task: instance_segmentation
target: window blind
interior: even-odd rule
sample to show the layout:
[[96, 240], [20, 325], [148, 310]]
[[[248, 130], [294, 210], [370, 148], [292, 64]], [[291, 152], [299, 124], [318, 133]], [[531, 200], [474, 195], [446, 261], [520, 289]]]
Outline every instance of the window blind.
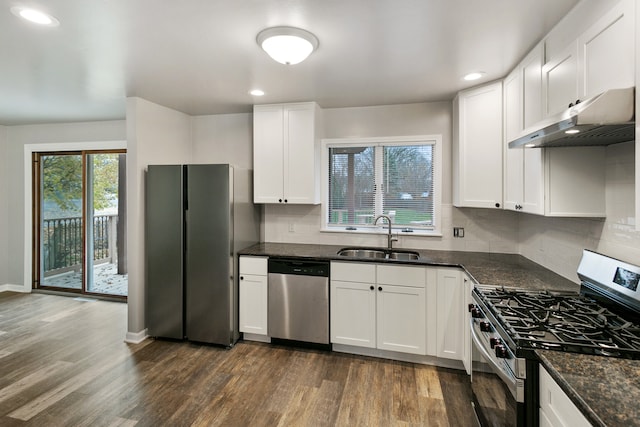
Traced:
[[376, 144], [368, 146], [342, 146], [329, 148], [329, 164], [328, 225], [352, 228], [372, 226], [375, 217], [382, 214], [389, 215], [394, 225], [412, 228], [429, 228], [434, 226], [434, 190], [433, 145], [429, 144], [419, 145]]

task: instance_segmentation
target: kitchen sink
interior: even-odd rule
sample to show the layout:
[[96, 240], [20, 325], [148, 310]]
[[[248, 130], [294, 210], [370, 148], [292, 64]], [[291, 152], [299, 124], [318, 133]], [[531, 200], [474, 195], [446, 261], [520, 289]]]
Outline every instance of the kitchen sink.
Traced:
[[393, 251], [388, 253], [388, 257], [389, 259], [406, 261], [407, 260], [416, 260], [419, 258], [419, 254], [414, 252], [404, 251]]
[[338, 255], [343, 256], [355, 257], [362, 258], [386, 258], [387, 254], [384, 250], [368, 249], [349, 248], [345, 248], [338, 251]]
[[414, 260], [419, 259], [419, 255], [417, 252], [407, 251], [372, 248], [343, 248], [336, 253], [341, 256], [374, 259], [383, 259], [403, 261]]

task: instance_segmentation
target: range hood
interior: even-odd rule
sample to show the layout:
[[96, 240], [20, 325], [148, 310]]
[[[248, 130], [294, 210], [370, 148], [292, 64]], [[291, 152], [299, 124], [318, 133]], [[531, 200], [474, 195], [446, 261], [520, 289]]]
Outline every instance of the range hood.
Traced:
[[550, 117], [523, 131], [519, 137], [508, 144], [509, 148], [561, 147], [574, 146], [607, 145], [635, 140], [634, 106], [635, 100], [635, 92], [634, 87], [619, 89], [612, 89], [572, 106], [561, 113]]

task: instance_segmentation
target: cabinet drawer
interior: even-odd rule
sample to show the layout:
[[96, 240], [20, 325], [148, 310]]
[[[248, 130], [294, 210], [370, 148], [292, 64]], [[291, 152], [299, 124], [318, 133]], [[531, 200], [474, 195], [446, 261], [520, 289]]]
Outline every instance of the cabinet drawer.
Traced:
[[336, 280], [353, 282], [376, 283], [376, 267], [374, 264], [354, 262], [350, 263], [338, 262], [331, 262], [331, 280]]
[[239, 266], [240, 274], [258, 275], [262, 275], [266, 276], [268, 273], [268, 258], [264, 257], [242, 256], [240, 259], [240, 264]]
[[425, 288], [426, 283], [426, 273], [425, 268], [421, 267], [400, 266], [382, 265], [377, 265], [377, 283], [382, 284]]

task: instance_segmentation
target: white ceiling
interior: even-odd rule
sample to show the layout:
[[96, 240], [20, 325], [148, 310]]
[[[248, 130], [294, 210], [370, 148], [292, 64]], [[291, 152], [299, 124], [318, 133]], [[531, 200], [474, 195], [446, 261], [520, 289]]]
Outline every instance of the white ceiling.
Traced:
[[[487, 73], [482, 82], [503, 77], [579, 0], [0, 0], [0, 125], [120, 119], [125, 117], [125, 97], [136, 96], [193, 115], [248, 112], [253, 104], [316, 100], [324, 108], [451, 100], [457, 90], [477, 84], [461, 81], [462, 74], [479, 69]], [[274, 62], [260, 49], [254, 38], [264, 28], [283, 25], [303, 28], [317, 35], [320, 48], [301, 64], [288, 66]], [[39, 6], [60, 21], [60, 27], [37, 27], [14, 16], [9, 10], [14, 5]], [[256, 99], [247, 93], [252, 88], [262, 88], [267, 95]]]

